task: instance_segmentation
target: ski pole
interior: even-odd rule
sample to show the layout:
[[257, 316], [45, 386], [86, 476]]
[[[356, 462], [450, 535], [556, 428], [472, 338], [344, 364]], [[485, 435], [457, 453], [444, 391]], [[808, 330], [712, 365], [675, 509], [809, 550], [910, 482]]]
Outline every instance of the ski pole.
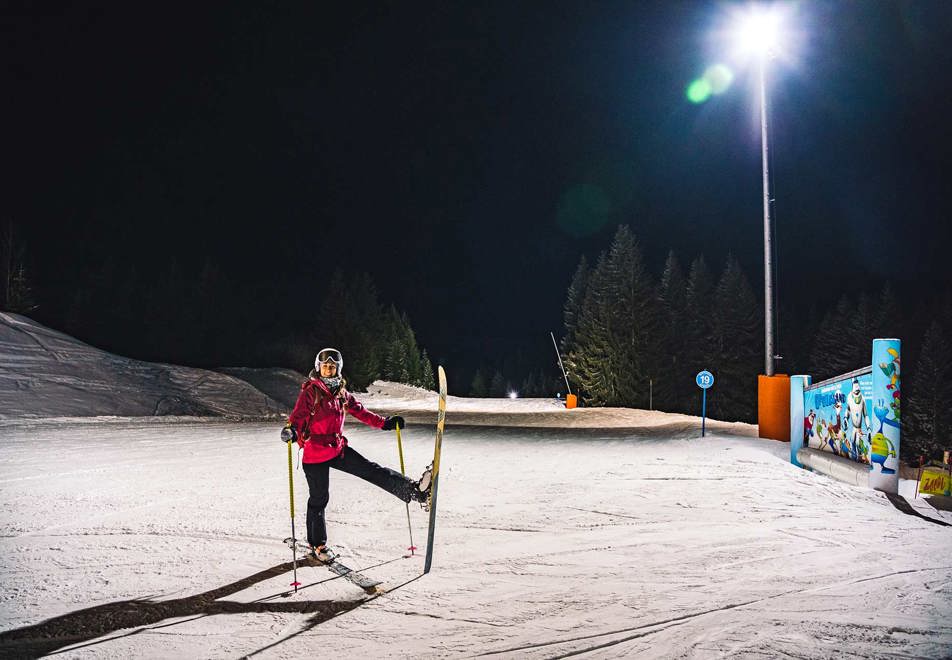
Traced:
[[914, 499], [917, 499], [919, 493], [919, 489], [921, 478], [923, 471], [924, 456], [920, 455], [919, 460], [919, 467], [917, 475], [916, 493]]
[[[400, 461], [401, 473], [406, 477], [401, 434], [399, 423], [395, 425], [398, 447], [399, 457]], [[409, 510], [409, 503], [406, 503], [406, 508], [409, 534], [410, 538], [410, 544], [409, 549], [412, 557], [416, 548], [413, 542], [411, 520]]]
[[294, 581], [291, 583], [296, 593], [300, 584], [297, 578], [296, 550], [297, 542], [295, 531], [295, 511], [294, 502], [293, 475], [292, 442], [287, 442], [288, 465], [291, 527], [291, 543]]

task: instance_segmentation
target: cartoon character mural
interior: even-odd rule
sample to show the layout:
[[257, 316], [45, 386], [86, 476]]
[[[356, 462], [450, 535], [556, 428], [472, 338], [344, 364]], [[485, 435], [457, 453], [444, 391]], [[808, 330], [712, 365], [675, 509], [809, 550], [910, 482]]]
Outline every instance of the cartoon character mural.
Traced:
[[877, 431], [872, 435], [870, 454], [870, 486], [893, 492], [898, 488], [898, 474], [900, 449], [901, 365], [901, 342], [897, 339], [876, 339], [873, 343], [873, 400], [875, 404], [872, 411], [879, 423]]
[[[888, 378], [888, 382], [885, 386], [892, 396], [889, 405], [891, 411], [897, 424], [900, 417], [900, 356], [897, 349], [891, 347], [886, 349], [886, 354], [891, 360], [879, 364], [880, 371]], [[881, 428], [885, 418], [881, 418]], [[891, 423], [893, 419], [886, 422]]]
[[870, 374], [861, 374], [855, 377], [848, 378], [805, 391], [805, 406], [810, 412], [804, 420], [805, 445], [809, 447], [825, 451], [863, 463], [869, 463], [868, 453], [869, 449], [867, 440], [871, 435], [870, 412], [867, 408], [871, 386]]
[[880, 474], [895, 474], [895, 470], [886, 466], [887, 460], [891, 458], [897, 458], [896, 449], [892, 442], [882, 433], [877, 433], [872, 437], [870, 458], [871, 463], [880, 464]]
[[[855, 461], [861, 461], [859, 449], [861, 445], [865, 446], [864, 437], [864, 427], [866, 435], [871, 433], [871, 427], [865, 401], [858, 378], [853, 378], [851, 391], [847, 399], [848, 417], [850, 425], [849, 437], [850, 451], [849, 457]], [[864, 460], [861, 462], [869, 462]]]
[[[839, 455], [868, 466], [870, 487], [892, 493], [898, 492], [898, 476], [900, 451], [901, 373], [901, 342], [897, 339], [877, 339], [872, 341], [872, 359], [866, 367], [813, 385], [809, 375], [791, 376], [791, 462], [799, 466], [798, 454], [805, 447]], [[875, 420], [880, 421], [874, 433]]]
[[816, 436], [815, 435], [814, 425], [816, 424], [816, 412], [811, 408], [804, 419], [804, 442], [808, 448], [814, 446], [811, 442]]

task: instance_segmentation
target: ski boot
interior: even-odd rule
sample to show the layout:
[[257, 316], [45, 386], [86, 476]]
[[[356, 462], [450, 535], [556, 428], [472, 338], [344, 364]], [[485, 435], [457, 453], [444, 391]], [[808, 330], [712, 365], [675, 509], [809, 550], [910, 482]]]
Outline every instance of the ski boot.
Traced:
[[431, 489], [433, 480], [432, 475], [433, 464], [431, 463], [424, 471], [419, 480], [413, 484], [411, 492], [411, 498], [420, 503], [422, 508], [426, 511], [429, 511]]
[[327, 564], [333, 563], [337, 557], [336, 553], [326, 545], [319, 546], [311, 546], [311, 550], [308, 557], [322, 563]]

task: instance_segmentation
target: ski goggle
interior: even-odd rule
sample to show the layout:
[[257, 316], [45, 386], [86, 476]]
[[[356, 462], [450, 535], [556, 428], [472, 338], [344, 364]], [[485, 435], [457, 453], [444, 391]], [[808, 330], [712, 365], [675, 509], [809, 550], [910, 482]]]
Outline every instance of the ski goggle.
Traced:
[[338, 371], [342, 371], [343, 359], [341, 353], [336, 349], [330, 348], [326, 348], [318, 352], [315, 361], [315, 365], [318, 369], [322, 364], [332, 364], [337, 367]]

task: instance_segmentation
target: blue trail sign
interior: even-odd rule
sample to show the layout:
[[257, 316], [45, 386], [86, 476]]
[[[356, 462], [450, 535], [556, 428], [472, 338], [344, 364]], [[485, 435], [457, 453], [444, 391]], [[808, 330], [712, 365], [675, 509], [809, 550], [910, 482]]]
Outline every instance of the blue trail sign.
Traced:
[[706, 392], [714, 383], [714, 377], [712, 373], [706, 370], [703, 370], [696, 375], [696, 383], [702, 390], [702, 437], [705, 436], [706, 407]]

